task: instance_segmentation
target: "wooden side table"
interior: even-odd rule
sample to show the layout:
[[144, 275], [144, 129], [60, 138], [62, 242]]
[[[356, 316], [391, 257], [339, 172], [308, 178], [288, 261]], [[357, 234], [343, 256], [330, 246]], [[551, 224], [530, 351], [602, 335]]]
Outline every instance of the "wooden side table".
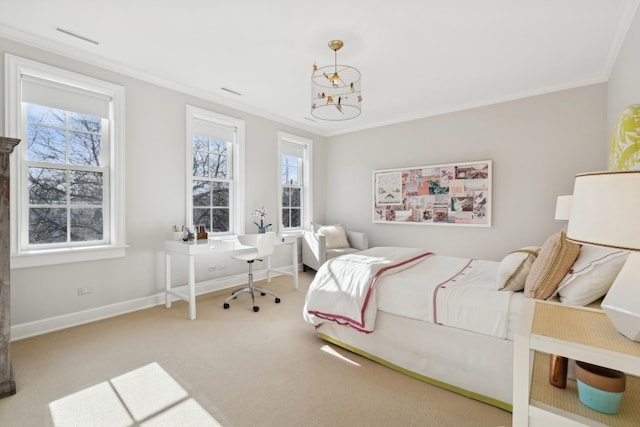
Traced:
[[[536, 300], [530, 300], [525, 303], [514, 342], [514, 375], [513, 426], [639, 426], [640, 419], [640, 343], [630, 340], [618, 333], [603, 311]], [[627, 373], [627, 383], [618, 414], [610, 415], [595, 411], [579, 402], [576, 381], [570, 378], [565, 389], [556, 388], [548, 382], [549, 354], [555, 354], [582, 361], [619, 370]]]

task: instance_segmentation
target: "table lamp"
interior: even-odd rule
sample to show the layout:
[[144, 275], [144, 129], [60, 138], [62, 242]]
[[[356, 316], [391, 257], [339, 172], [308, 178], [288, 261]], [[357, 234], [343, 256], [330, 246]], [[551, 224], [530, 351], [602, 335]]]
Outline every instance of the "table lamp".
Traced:
[[613, 171], [587, 173], [576, 175], [566, 238], [577, 243], [611, 247], [630, 251], [628, 258], [602, 302], [601, 307], [617, 330], [623, 335], [631, 340], [640, 342], [640, 251], [640, 197], [640, 171]]
[[572, 195], [561, 195], [557, 196], [556, 207], [554, 218], [556, 220], [564, 221], [568, 221], [570, 217], [572, 197]]

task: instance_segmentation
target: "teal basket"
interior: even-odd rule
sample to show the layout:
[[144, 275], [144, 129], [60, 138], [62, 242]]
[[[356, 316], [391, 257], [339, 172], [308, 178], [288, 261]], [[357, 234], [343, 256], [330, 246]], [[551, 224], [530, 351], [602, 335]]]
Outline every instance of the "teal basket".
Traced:
[[592, 409], [607, 414], [616, 414], [618, 411], [623, 392], [611, 392], [598, 389], [584, 383], [578, 379], [577, 381], [579, 398], [580, 402]]

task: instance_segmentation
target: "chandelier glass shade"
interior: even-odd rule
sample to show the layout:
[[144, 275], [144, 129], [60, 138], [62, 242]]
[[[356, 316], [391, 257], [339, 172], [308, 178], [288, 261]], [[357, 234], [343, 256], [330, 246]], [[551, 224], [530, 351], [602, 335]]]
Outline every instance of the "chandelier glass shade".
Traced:
[[345, 65], [338, 65], [337, 60], [337, 51], [343, 46], [343, 42], [339, 40], [331, 40], [328, 45], [334, 52], [334, 65], [318, 67], [314, 63], [312, 75], [311, 115], [317, 119], [336, 121], [352, 119], [360, 115], [362, 98], [361, 91], [361, 74], [356, 68]]

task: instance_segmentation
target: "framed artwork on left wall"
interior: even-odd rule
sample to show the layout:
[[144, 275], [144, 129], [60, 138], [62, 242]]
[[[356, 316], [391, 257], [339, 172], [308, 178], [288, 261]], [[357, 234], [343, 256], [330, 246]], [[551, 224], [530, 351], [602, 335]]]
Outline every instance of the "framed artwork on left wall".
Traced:
[[491, 227], [491, 188], [492, 160], [479, 161], [378, 170], [373, 171], [373, 223], [438, 225]]

